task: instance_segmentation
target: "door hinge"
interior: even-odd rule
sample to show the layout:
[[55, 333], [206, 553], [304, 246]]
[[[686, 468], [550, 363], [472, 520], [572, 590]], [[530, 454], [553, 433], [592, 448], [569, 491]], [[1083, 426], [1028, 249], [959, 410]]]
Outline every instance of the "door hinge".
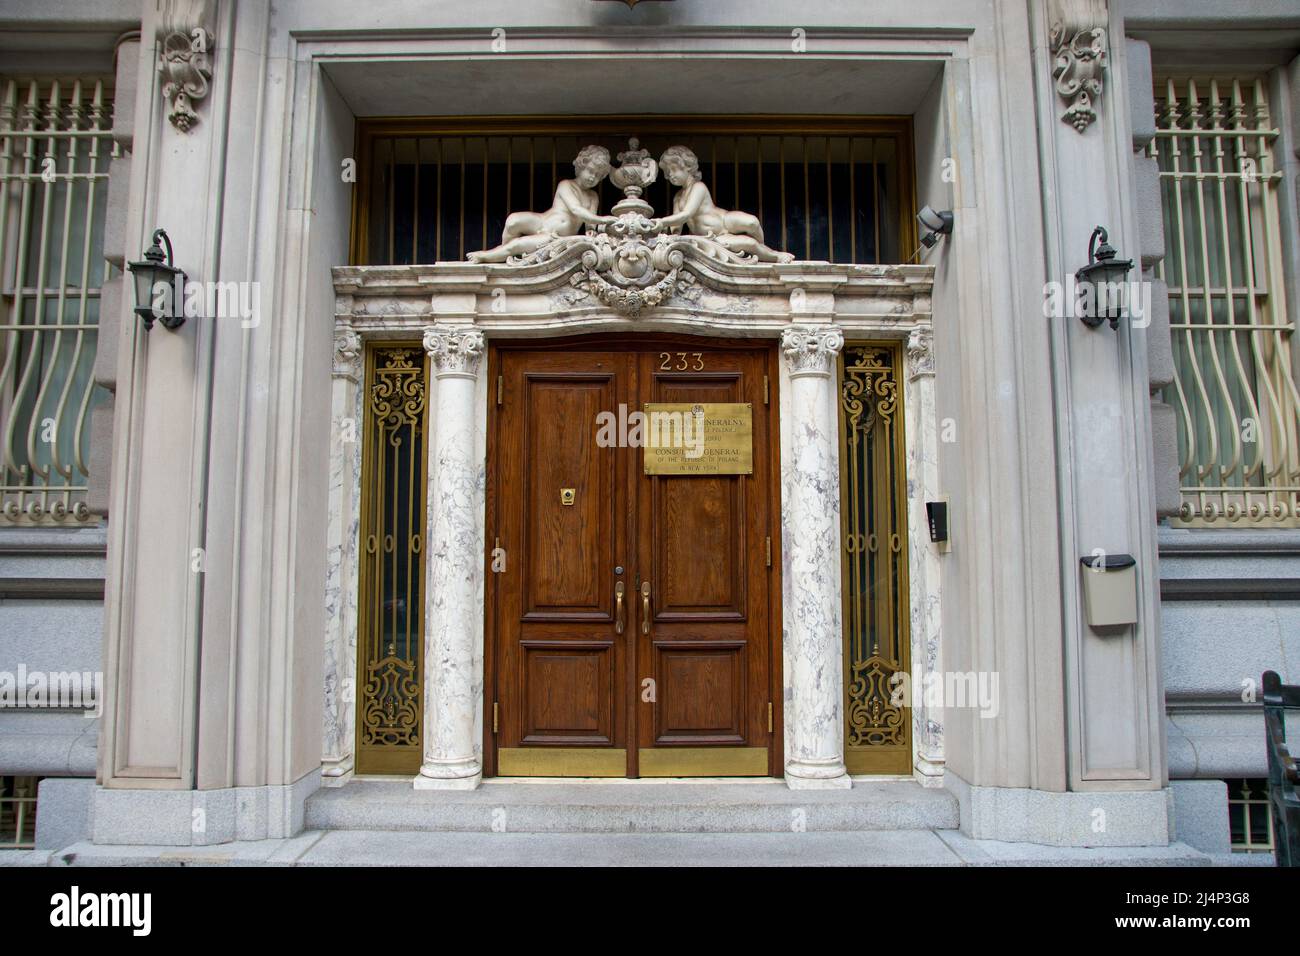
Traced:
[[770, 568], [772, 565], [772, 540], [770, 536], [765, 537], [765, 544], [766, 566]]
[[768, 704], [768, 732], [771, 733], [774, 731], [774, 712], [773, 703], [769, 701]]
[[[496, 702], [493, 703], [492, 730], [494, 734], [499, 733], [499, 704]], [[770, 712], [769, 714], [769, 722], [770, 720]]]
[[766, 374], [763, 379], [763, 397], [764, 405], [769, 405], [769, 379]]
[[498, 374], [496, 388], [496, 404], [500, 407], [503, 403], [503, 376]]

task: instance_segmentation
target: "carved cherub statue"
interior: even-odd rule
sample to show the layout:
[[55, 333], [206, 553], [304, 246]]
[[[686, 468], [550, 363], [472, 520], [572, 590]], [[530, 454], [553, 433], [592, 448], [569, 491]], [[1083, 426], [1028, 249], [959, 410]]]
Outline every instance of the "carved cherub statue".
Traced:
[[727, 211], [714, 205], [709, 188], [703, 183], [697, 157], [688, 147], [678, 145], [667, 148], [660, 160], [660, 169], [674, 186], [680, 187], [674, 198], [672, 214], [656, 221], [657, 226], [676, 232], [685, 224], [693, 235], [710, 237], [732, 252], [752, 255], [762, 261], [789, 262], [795, 258], [792, 254], [774, 250], [765, 245], [762, 227], [756, 216], [740, 211]]
[[506, 261], [508, 257], [528, 255], [557, 238], [574, 236], [586, 225], [608, 224], [617, 221], [615, 217], [597, 215], [599, 197], [595, 187], [610, 173], [611, 165], [609, 151], [603, 146], [587, 145], [574, 158], [575, 177], [558, 183], [551, 209], [544, 212], [513, 212], [506, 218], [501, 244], [494, 248], [469, 253], [467, 257], [470, 261], [482, 263]]

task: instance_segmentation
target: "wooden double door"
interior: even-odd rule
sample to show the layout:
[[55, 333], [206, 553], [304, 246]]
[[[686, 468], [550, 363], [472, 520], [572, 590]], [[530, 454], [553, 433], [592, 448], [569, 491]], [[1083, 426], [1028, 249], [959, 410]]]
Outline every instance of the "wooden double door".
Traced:
[[[485, 770], [499, 776], [760, 776], [780, 773], [779, 562], [774, 349], [767, 345], [679, 339], [585, 340], [493, 347], [489, 360], [496, 395], [490, 402]], [[650, 403], [748, 403], [752, 412], [752, 474], [645, 474], [645, 434], [637, 435], [634, 414]]]

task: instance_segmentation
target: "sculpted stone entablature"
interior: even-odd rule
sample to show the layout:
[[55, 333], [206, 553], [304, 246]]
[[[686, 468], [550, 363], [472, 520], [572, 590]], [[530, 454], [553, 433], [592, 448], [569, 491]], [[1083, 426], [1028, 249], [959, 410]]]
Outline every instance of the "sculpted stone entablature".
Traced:
[[392, 337], [420, 333], [432, 322], [473, 324], [489, 332], [556, 334], [579, 331], [642, 330], [658, 328], [714, 334], [778, 335], [790, 323], [835, 321], [852, 334], [904, 338], [915, 328], [930, 325], [933, 267], [920, 265], [889, 266], [833, 264], [822, 262], [762, 263], [725, 263], [700, 252], [687, 241], [675, 247], [681, 256], [673, 289], [657, 304], [634, 313], [621, 313], [595, 295], [577, 294], [571, 281], [585, 276], [584, 256], [597, 255], [587, 237], [577, 237], [549, 259], [525, 265], [483, 265], [463, 263], [399, 266], [346, 266], [333, 269], [336, 319], [364, 336]]

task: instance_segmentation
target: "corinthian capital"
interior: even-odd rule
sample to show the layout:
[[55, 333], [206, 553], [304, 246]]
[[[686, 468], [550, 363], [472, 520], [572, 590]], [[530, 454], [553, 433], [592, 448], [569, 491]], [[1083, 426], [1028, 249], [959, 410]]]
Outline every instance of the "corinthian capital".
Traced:
[[843, 334], [837, 326], [794, 327], [785, 329], [782, 334], [781, 347], [789, 367], [792, 379], [807, 375], [830, 376], [837, 356], [844, 344]]
[[423, 346], [430, 356], [436, 377], [476, 377], [484, 346], [484, 337], [482, 331], [475, 329], [444, 329], [432, 327], [424, 329]]

